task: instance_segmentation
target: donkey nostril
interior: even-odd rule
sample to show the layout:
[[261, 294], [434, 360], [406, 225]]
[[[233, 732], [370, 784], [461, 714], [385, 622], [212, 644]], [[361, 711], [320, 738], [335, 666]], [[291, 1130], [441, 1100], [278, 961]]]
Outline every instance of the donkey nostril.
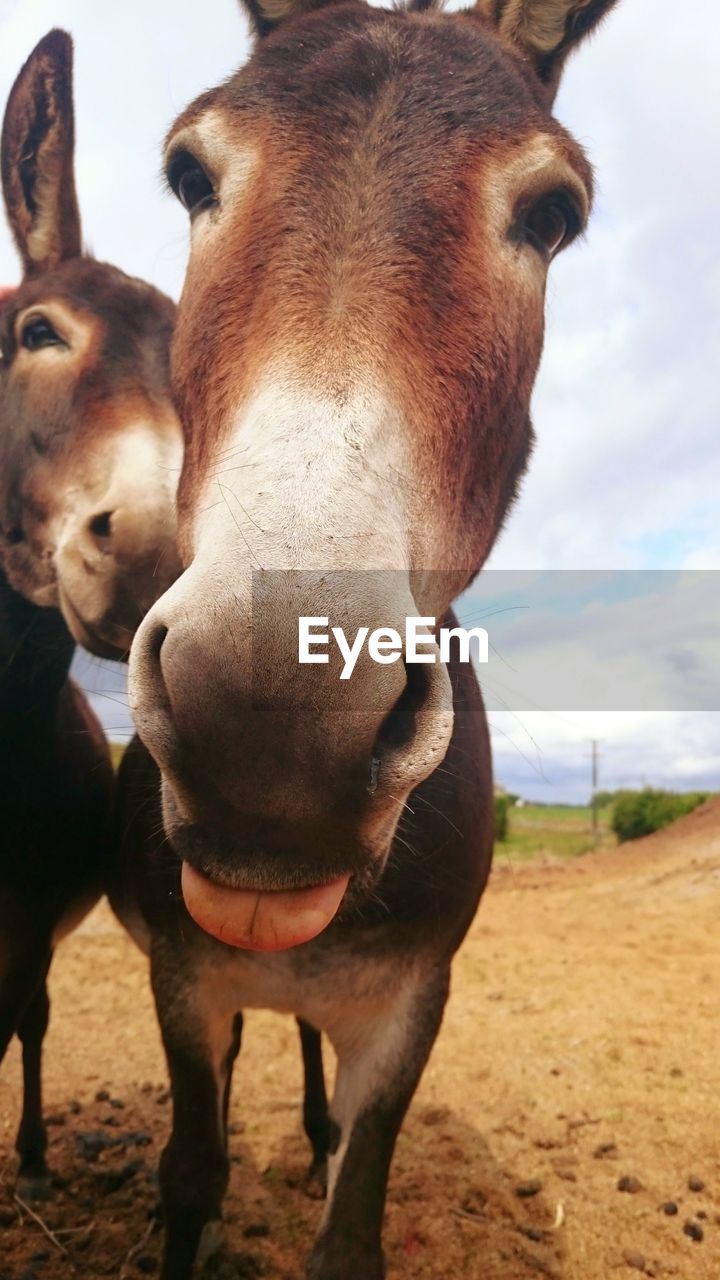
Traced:
[[10, 530], [9, 530], [6, 536], [7, 543], [11, 546], [15, 546], [20, 544], [25, 541], [25, 534], [21, 527], [16, 527]]
[[89, 521], [88, 529], [92, 537], [102, 551], [107, 552], [109, 549], [109, 544], [112, 538], [112, 522], [113, 512], [104, 512], [96, 515]]
[[134, 639], [129, 656], [129, 677], [128, 688], [130, 705], [137, 730], [158, 764], [168, 768], [176, 758], [177, 743], [172, 706], [162, 664], [162, 651], [170, 630], [151, 611], [143, 621]]
[[415, 738], [417, 730], [417, 717], [427, 699], [429, 688], [426, 665], [406, 664], [406, 686], [381, 726], [376, 743], [375, 754], [381, 757], [383, 750], [397, 751], [410, 745]]
[[161, 655], [162, 648], [169, 633], [167, 626], [162, 625], [158, 625], [153, 631], [149, 639], [148, 648], [149, 655], [154, 662], [159, 664]]

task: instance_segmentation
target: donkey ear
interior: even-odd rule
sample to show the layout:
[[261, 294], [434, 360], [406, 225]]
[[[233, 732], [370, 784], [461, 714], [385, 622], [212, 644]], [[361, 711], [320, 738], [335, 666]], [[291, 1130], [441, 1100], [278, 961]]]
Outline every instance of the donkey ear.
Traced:
[[8, 101], [3, 125], [0, 158], [3, 192], [9, 223], [23, 262], [26, 276], [36, 275], [82, 253], [81, 229], [74, 176], [73, 45], [69, 34], [54, 29], [40, 41], [18, 75]]
[[550, 96], [554, 97], [566, 57], [592, 30], [615, 4], [618, 0], [478, 0], [478, 9], [495, 21], [499, 34], [522, 52], [534, 65], [541, 82], [547, 86]]
[[340, 0], [240, 0], [240, 6], [248, 15], [255, 34], [260, 37], [266, 36], [278, 26], [295, 17], [338, 3]]

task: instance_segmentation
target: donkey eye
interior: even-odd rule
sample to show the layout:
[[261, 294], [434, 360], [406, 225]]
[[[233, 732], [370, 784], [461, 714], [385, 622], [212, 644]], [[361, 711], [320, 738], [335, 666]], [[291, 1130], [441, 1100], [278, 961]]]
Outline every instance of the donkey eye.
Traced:
[[578, 231], [580, 220], [578, 214], [565, 199], [558, 195], [538, 201], [525, 215], [523, 222], [523, 231], [526, 239], [545, 256], [552, 258]]
[[216, 192], [210, 179], [200, 164], [191, 156], [185, 153], [175, 159], [171, 166], [168, 177], [172, 188], [178, 198], [192, 217], [217, 204]]
[[44, 318], [37, 317], [27, 322], [22, 330], [21, 341], [24, 348], [31, 352], [35, 352], [43, 348], [51, 346], [64, 345], [63, 339], [59, 336], [50, 323]]

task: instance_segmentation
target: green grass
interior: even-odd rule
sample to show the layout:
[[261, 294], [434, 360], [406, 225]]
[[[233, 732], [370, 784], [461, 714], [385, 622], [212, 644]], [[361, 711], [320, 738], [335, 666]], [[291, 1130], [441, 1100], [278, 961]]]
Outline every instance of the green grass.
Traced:
[[[496, 844], [496, 855], [501, 861], [505, 854], [510, 861], [527, 860], [538, 857], [572, 858], [593, 849], [590, 806], [538, 805], [529, 804], [521, 808], [511, 807], [508, 816], [508, 840]], [[611, 807], [599, 813], [599, 845], [612, 847], [616, 842], [610, 827]]]

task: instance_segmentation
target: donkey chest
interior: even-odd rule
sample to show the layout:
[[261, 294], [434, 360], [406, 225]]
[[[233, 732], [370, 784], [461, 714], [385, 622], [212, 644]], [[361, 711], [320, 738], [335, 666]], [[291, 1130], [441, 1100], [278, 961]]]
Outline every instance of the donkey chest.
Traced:
[[333, 1030], [355, 1013], [363, 1022], [376, 1010], [382, 1008], [417, 967], [414, 962], [391, 957], [371, 958], [341, 951], [329, 953], [323, 962], [311, 954], [286, 953], [263, 956], [224, 952], [204, 958], [201, 964], [203, 990], [212, 993], [212, 1004], [219, 1003], [228, 1010], [265, 1009], [297, 1016], [332, 1035]]

